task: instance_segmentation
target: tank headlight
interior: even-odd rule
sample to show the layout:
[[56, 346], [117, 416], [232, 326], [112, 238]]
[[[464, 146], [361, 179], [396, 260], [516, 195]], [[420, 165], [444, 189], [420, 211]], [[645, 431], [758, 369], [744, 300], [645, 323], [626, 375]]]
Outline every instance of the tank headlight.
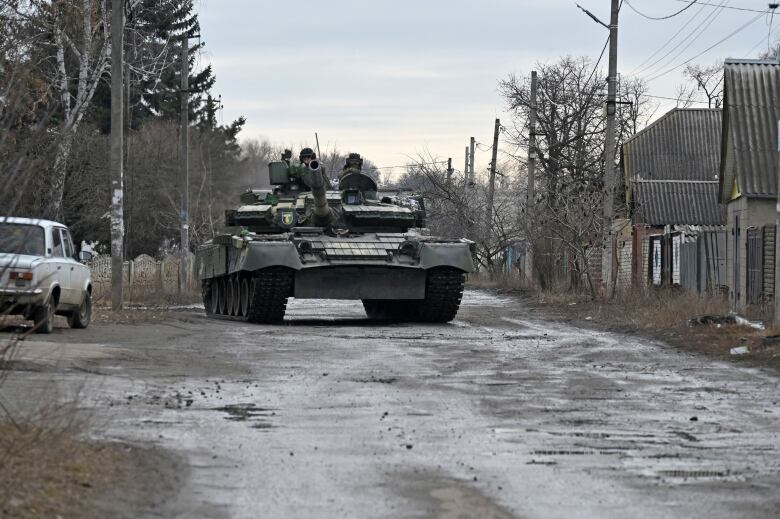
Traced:
[[303, 254], [307, 253], [311, 253], [313, 248], [311, 242], [306, 240], [303, 240], [298, 243], [298, 251]]
[[409, 241], [404, 241], [399, 245], [398, 250], [399, 254], [407, 255], [414, 258], [417, 254], [419, 249], [419, 245], [415, 242]]

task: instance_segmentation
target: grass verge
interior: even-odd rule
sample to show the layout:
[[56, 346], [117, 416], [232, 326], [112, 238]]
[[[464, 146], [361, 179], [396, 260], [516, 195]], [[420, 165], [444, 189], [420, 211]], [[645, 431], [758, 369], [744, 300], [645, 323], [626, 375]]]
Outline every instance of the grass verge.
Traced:
[[4, 517], [83, 517], [98, 496], [121, 481], [124, 467], [131, 463], [129, 451], [121, 445], [103, 444], [86, 441], [80, 438], [81, 428], [71, 419], [54, 418], [50, 416], [45, 420], [22, 423], [15, 421], [0, 422], [0, 510]]

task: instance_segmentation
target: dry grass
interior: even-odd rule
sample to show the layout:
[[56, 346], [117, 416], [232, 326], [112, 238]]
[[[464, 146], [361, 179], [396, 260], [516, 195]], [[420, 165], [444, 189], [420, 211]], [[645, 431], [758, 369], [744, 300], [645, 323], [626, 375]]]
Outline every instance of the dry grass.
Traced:
[[186, 305], [198, 304], [202, 302], [200, 291], [192, 290], [181, 295], [163, 293], [153, 289], [145, 289], [141, 287], [134, 287], [133, 290], [126, 290], [124, 294], [124, 309], [117, 312], [110, 310], [111, 301], [110, 292], [105, 292], [93, 302], [93, 322], [104, 324], [132, 324], [148, 322], [158, 322], [172, 318], [172, 307]]
[[540, 293], [537, 298], [540, 304], [560, 307], [565, 306], [582, 318], [589, 317], [593, 320], [626, 326], [638, 329], [661, 329], [688, 328], [688, 318], [706, 315], [726, 315], [729, 311], [729, 304], [725, 298], [717, 296], [701, 296], [678, 290], [633, 290], [619, 293], [611, 300], [600, 300], [592, 301], [589, 297], [579, 294], [570, 294]]
[[476, 272], [468, 275], [467, 286], [479, 289], [506, 291], [517, 291], [527, 289], [527, 284], [514, 272], [510, 274], [501, 273], [491, 276], [481, 272]]
[[[780, 341], [776, 342], [766, 337], [780, 334], [780, 329], [759, 330], [748, 326], [738, 325], [714, 325], [692, 326], [688, 324], [689, 319], [708, 315], [721, 316], [729, 314], [730, 306], [724, 296], [699, 296], [682, 290], [664, 290], [630, 291], [619, 294], [612, 300], [592, 300], [584, 295], [568, 293], [537, 293], [536, 301], [539, 306], [562, 317], [611, 329], [631, 332], [639, 330], [651, 337], [659, 339], [682, 348], [715, 355], [720, 358], [740, 361], [747, 360], [754, 361], [758, 364], [780, 368]], [[730, 353], [731, 349], [740, 346], [747, 346], [749, 354], [736, 356]]]
[[[170, 306], [191, 304], [201, 302], [201, 294], [199, 289], [193, 289], [181, 294], [164, 292], [152, 287], [140, 285], [140, 286], [125, 287], [123, 293], [123, 301], [125, 305], [166, 306]], [[107, 307], [111, 305], [111, 290], [110, 285], [95, 285], [93, 295], [93, 304], [97, 306], [105, 306]]]
[[99, 444], [83, 440], [81, 436], [84, 426], [71, 405], [60, 405], [45, 412], [38, 413], [35, 419], [20, 421], [6, 416], [7, 421], [0, 421], [0, 514], [4, 517], [83, 517], [94, 500], [103, 492], [121, 480], [123, 469], [130, 461], [128, 452], [123, 446]]
[[107, 308], [93, 308], [93, 323], [98, 324], [136, 324], [165, 321], [171, 319], [173, 314], [171, 310], [165, 307], [157, 308], [131, 308], [133, 307], [114, 312]]

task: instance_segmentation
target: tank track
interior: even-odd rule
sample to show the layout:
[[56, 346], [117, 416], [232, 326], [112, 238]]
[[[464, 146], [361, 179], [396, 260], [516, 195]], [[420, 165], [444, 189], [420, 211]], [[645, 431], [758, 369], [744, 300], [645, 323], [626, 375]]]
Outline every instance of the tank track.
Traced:
[[424, 300], [363, 300], [363, 306], [369, 318], [401, 322], [419, 322], [442, 323], [448, 322], [455, 318], [461, 302], [465, 279], [464, 273], [456, 269], [443, 267], [431, 269], [428, 273], [426, 280], [426, 294]]
[[[279, 267], [258, 270], [252, 274], [222, 276], [202, 281], [202, 298], [207, 315], [234, 316], [248, 322], [263, 324], [282, 323], [288, 299], [293, 294], [293, 272], [287, 268]], [[240, 288], [245, 280], [249, 282], [248, 308], [244, 309], [241, 299], [241, 293]], [[214, 298], [225, 298], [233, 294], [233, 303], [220, 305]], [[226, 283], [234, 283], [234, 288], [238, 287], [239, 291], [229, 290], [225, 288]]]
[[249, 309], [246, 318], [249, 322], [266, 324], [282, 322], [285, 312], [288, 299], [293, 294], [293, 270], [281, 267], [272, 267], [255, 272], [250, 285]]

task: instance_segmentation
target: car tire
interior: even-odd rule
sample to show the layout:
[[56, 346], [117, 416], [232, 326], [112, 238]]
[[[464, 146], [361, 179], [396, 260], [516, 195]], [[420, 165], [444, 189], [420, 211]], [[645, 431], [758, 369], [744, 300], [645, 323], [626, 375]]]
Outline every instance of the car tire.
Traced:
[[54, 317], [55, 315], [53, 306], [48, 302], [45, 303], [34, 310], [33, 316], [34, 326], [33, 330], [37, 333], [45, 334], [49, 334], [53, 331], [54, 325]]
[[92, 308], [91, 301], [91, 296], [89, 292], [85, 292], [82, 302], [78, 310], [74, 311], [67, 316], [67, 321], [70, 328], [79, 329], [87, 328], [91, 321]]

